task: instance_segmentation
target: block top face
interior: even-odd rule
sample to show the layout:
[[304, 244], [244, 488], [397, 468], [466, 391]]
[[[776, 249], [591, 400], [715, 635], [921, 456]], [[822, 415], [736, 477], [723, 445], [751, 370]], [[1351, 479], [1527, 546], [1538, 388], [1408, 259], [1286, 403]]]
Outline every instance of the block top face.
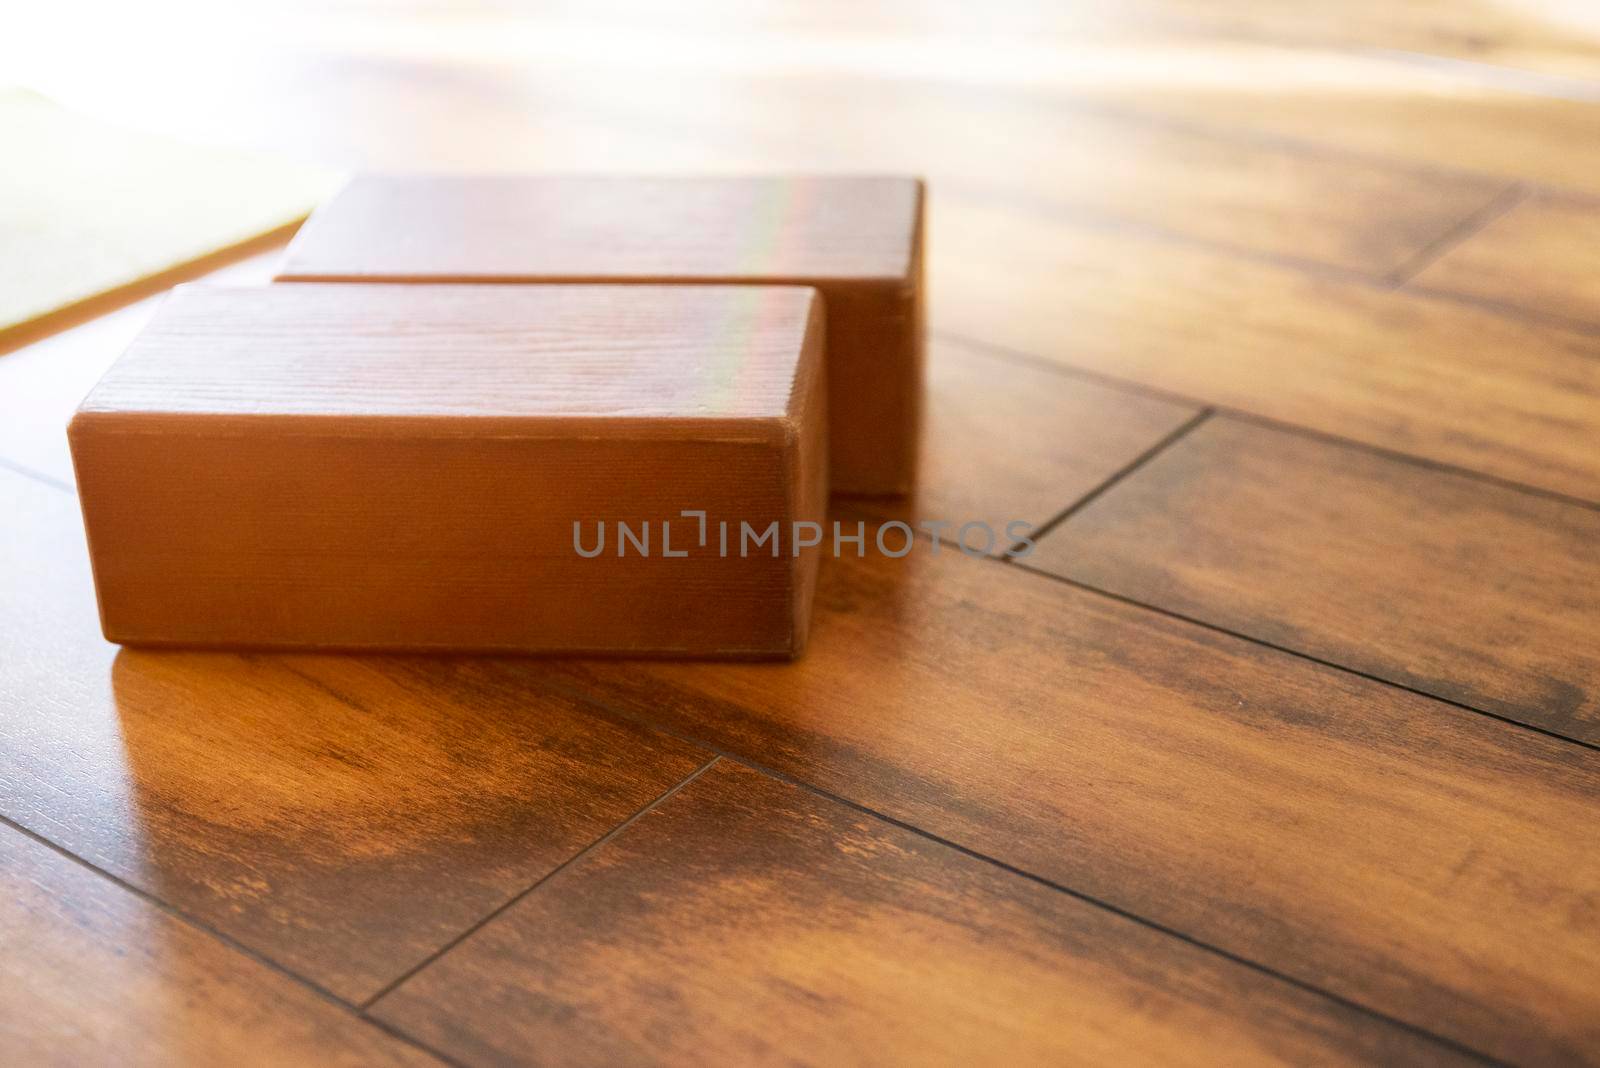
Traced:
[[180, 286], [80, 406], [80, 418], [100, 413], [235, 416], [419, 417], [443, 433], [468, 432], [473, 417], [519, 419], [518, 430], [585, 419], [591, 428], [625, 424], [666, 432], [687, 422], [776, 423], [789, 413], [820, 323], [817, 292], [798, 286], [582, 286], [297, 284], [246, 288]]
[[728, 178], [585, 176], [433, 176], [373, 175], [358, 177], [312, 216], [290, 247], [281, 279], [456, 281], [525, 281], [686, 280], [731, 282], [865, 280], [910, 284], [920, 228], [922, 185], [918, 179], [889, 177]]

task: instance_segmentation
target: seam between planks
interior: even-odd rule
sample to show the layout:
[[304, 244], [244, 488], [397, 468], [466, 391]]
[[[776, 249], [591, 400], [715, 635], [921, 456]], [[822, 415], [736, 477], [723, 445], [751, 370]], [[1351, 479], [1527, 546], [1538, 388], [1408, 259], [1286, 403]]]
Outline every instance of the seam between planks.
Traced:
[[[1261, 638], [1031, 565], [1006, 555], [991, 554], [980, 557], [978, 561], [1010, 567], [1047, 581], [1064, 584], [1113, 601], [1312, 663], [1449, 706], [1581, 748], [1600, 751], [1600, 744], [1573, 737], [1376, 674]], [[1056, 525], [1088, 504], [1090, 499], [1109, 487], [1109, 482], [1067, 508], [1051, 525]], [[882, 521], [880, 517], [844, 501], [842, 511], [869, 521]], [[927, 535], [947, 547], [968, 555], [958, 541], [945, 536]], [[1174, 437], [1151, 451], [1140, 463], [1152, 458], [1178, 438]], [[1198, 416], [1191, 422], [1197, 426], [1202, 419]], [[1186, 433], [1191, 427], [1179, 428]]]
[[[993, 554], [982, 557], [982, 561], [1008, 566], [1048, 581], [1064, 584], [1113, 601], [1216, 633], [1421, 697], [1565, 743], [1600, 752], [1600, 744], [1573, 737], [1503, 714], [1484, 709], [1389, 678], [1323, 658], [1314, 654], [1283, 645], [1076, 579], [1024, 563], [1010, 556]], [[960, 543], [945, 536], [935, 538], [948, 548], [962, 550]], [[1085, 500], [1066, 509], [1066, 514], [1074, 513], [1089, 502]], [[1100, 491], [1091, 491], [1096, 497]]]
[[1352, 667], [1192, 616], [1133, 598], [1066, 576], [1004, 558], [994, 558], [998, 562], [1050, 581], [1058, 582], [1104, 598], [1220, 634], [1424, 698], [1581, 748], [1600, 751], [1600, 744], [1573, 737], [1503, 714], [1487, 710], [1379, 675]]
[[1484, 1064], [1500, 1066], [1507, 1063], [1462, 1043], [1306, 981], [1085, 892], [1027, 870], [884, 813], [809, 782], [688, 734], [657, 723], [650, 717], [620, 707], [577, 688], [541, 679], [535, 684], [615, 716], [711, 751], [721, 758], [768, 777], [786, 783], [1018, 877], [1060, 893], [1217, 956], [1447, 1048]]
[[[1147, 239], [1157, 243], [1202, 249], [1238, 259], [1291, 270], [1304, 276], [1476, 310], [1507, 321], [1556, 330], [1587, 338], [1600, 338], [1600, 323], [1488, 297], [1414, 282], [1414, 277], [1446, 252], [1474, 236], [1486, 225], [1517, 207], [1536, 202], [1540, 191], [1569, 201], [1579, 201], [1600, 215], [1600, 197], [1521, 182], [1513, 183], [1418, 250], [1400, 266], [1387, 270], [1377, 267], [1365, 270], [1205, 237], [1106, 210], [1049, 201], [1023, 193], [992, 189], [975, 183], [948, 180], [939, 182], [940, 188], [953, 191], [956, 199], [985, 204], [997, 204], [1095, 231]], [[1500, 201], [1514, 190], [1520, 194], [1505, 204]], [[1587, 358], [1600, 358], [1593, 354], [1579, 353]]]
[[[1029, 195], [953, 180], [939, 183], [959, 200], [1007, 206], [1032, 215], [1063, 221], [1089, 229], [1142, 236], [1158, 243], [1198, 248], [1234, 258], [1290, 270], [1306, 277], [1337, 282], [1375, 291], [1474, 309], [1504, 320], [1558, 330], [1589, 338], [1600, 338], [1600, 323], [1524, 307], [1501, 300], [1434, 286], [1409, 284], [1409, 276], [1396, 281], [1396, 275], [1410, 264], [1410, 260], [1399, 268], [1364, 270], [1204, 237], [1100, 209], [1048, 201]], [[1454, 248], [1455, 242], [1444, 240], [1488, 210], [1487, 222], [1544, 192], [1569, 200], [1579, 200], [1600, 214], [1600, 197], [1518, 181], [1502, 190], [1488, 202], [1413, 254], [1413, 259], [1424, 257], [1440, 242]], [[1501, 208], [1499, 201], [1515, 188], [1519, 195]], [[1478, 232], [1475, 227], [1459, 237], [1462, 242]]]
[[360, 1004], [359, 1009], [364, 1016], [384, 998], [402, 986], [409, 980], [455, 948], [565, 870], [601, 848], [636, 822], [672, 797], [706, 772], [723, 757], [717, 754], [688, 775], [541, 877], [474, 922], [421, 961], [405, 971]]
[[1600, 511], [1600, 501], [1548, 489], [1444, 461], [1408, 453], [1229, 405], [1210, 401], [1106, 373], [1073, 365], [1025, 350], [984, 341], [958, 332], [942, 330], [930, 332], [932, 338], [960, 345], [1013, 362], [1112, 387], [1126, 393], [1196, 408], [1209, 408], [1216, 414], [1280, 431], [1366, 452], [1409, 465], [1464, 478], [1591, 511]]
[[1383, 281], [1390, 289], [1402, 289], [1425, 296], [1442, 296], [1448, 299], [1467, 296], [1449, 290], [1428, 288], [1408, 289], [1407, 285], [1417, 274], [1484, 230], [1488, 225], [1530, 199], [1530, 191], [1520, 182], [1514, 182], [1503, 189], [1478, 209], [1456, 222], [1383, 277]]
[[[1543, 326], [1586, 337], [1600, 337], [1600, 322], [1571, 317], [1561, 313], [1519, 305], [1492, 297], [1465, 294], [1410, 280], [1396, 287], [1395, 291], [1458, 303], [1468, 304], [1481, 310], [1491, 312], [1504, 319], [1522, 321], [1534, 326]], [[1578, 353], [1589, 358], [1600, 358], [1590, 354]], [[1600, 214], [1600, 205], [1594, 205], [1598, 214]]]
[[[1032, 532], [1026, 542], [1037, 542], [1075, 514], [1092, 503], [1114, 486], [1135, 472], [1209, 419], [1215, 410], [1207, 406], [1150, 446], [1132, 460], [1062, 509]], [[1013, 552], [1020, 549], [1025, 541], [1019, 541], [1010, 546]]]
[[1, 812], [0, 824], [23, 835], [157, 909], [167, 916], [208, 937], [303, 988], [356, 1019], [453, 1068], [466, 1068], [462, 1063], [384, 1021], [368, 1016], [357, 1006], [310, 979], [295, 972], [268, 956], [246, 945], [207, 922], [85, 858]]

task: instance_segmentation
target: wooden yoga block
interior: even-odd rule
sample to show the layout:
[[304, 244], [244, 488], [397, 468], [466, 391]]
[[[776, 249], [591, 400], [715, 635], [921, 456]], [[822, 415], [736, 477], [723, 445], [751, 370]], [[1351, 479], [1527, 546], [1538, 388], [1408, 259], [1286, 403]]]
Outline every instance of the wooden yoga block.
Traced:
[[[105, 633], [114, 642], [143, 645], [540, 652], [747, 657], [796, 656], [804, 644], [819, 553], [809, 529], [794, 537], [791, 523], [822, 523], [827, 497], [823, 304], [813, 289], [795, 287], [291, 285], [254, 288], [181, 287], [80, 406], [69, 431]], [[718, 545], [721, 522], [732, 525], [727, 556]], [[755, 540], [776, 523], [781, 547]], [[592, 553], [604, 522], [604, 552]]]
[[879, 177], [711, 178], [360, 176], [312, 216], [290, 247], [279, 281], [747, 283], [815, 285], [827, 301], [833, 491], [871, 496], [907, 492], [914, 482], [922, 392], [924, 335], [923, 184], [917, 179]]

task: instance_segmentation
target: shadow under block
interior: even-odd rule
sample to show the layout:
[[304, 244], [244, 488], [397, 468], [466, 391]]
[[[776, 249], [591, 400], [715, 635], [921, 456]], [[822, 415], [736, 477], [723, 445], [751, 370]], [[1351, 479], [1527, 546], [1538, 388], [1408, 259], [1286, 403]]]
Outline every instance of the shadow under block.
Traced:
[[[418, 286], [305, 285], [252, 288], [181, 287], [81, 405], [69, 431], [106, 637], [130, 645], [555, 652], [763, 657], [797, 655], [804, 643], [820, 550], [800, 547], [791, 524], [822, 521], [827, 496], [822, 302], [806, 287]], [[777, 541], [743, 543], [743, 524], [757, 535], [778, 523]], [[725, 521], [730, 532], [724, 555], [717, 526]]]
[[721, 178], [371, 176], [359, 177], [313, 215], [291, 245], [279, 281], [714, 283], [811, 285], [823, 292], [827, 308], [831, 483], [837, 492], [868, 495], [904, 494], [915, 482], [924, 341], [923, 186], [918, 179], [881, 177]]

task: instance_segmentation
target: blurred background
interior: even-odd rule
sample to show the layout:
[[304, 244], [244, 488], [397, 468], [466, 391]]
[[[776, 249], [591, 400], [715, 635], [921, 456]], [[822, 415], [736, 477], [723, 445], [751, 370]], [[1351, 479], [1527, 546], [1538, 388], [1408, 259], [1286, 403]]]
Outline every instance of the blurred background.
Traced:
[[9, 3], [0, 44], [0, 74], [84, 113], [204, 143], [254, 149], [338, 167], [465, 168], [735, 167], [924, 169], [937, 178], [1062, 199], [1111, 197], [1102, 187], [1152, 159], [1152, 124], [1182, 122], [1444, 163], [1493, 168], [1495, 151], [1510, 155], [1517, 140], [1474, 144], [1472, 121], [1455, 116], [1449, 145], [1437, 125], [1441, 103], [1470, 104], [1486, 123], [1508, 120], [1521, 93], [1593, 103], [1600, 6], [1583, 0], [1362, 0], [1324, 5], [1254, 0], [1140, 0], [1062, 3], [833, 0], [780, 4], [736, 0], [662, 4], [631, 0], [537, 3], [292, 1], [279, 3]]

